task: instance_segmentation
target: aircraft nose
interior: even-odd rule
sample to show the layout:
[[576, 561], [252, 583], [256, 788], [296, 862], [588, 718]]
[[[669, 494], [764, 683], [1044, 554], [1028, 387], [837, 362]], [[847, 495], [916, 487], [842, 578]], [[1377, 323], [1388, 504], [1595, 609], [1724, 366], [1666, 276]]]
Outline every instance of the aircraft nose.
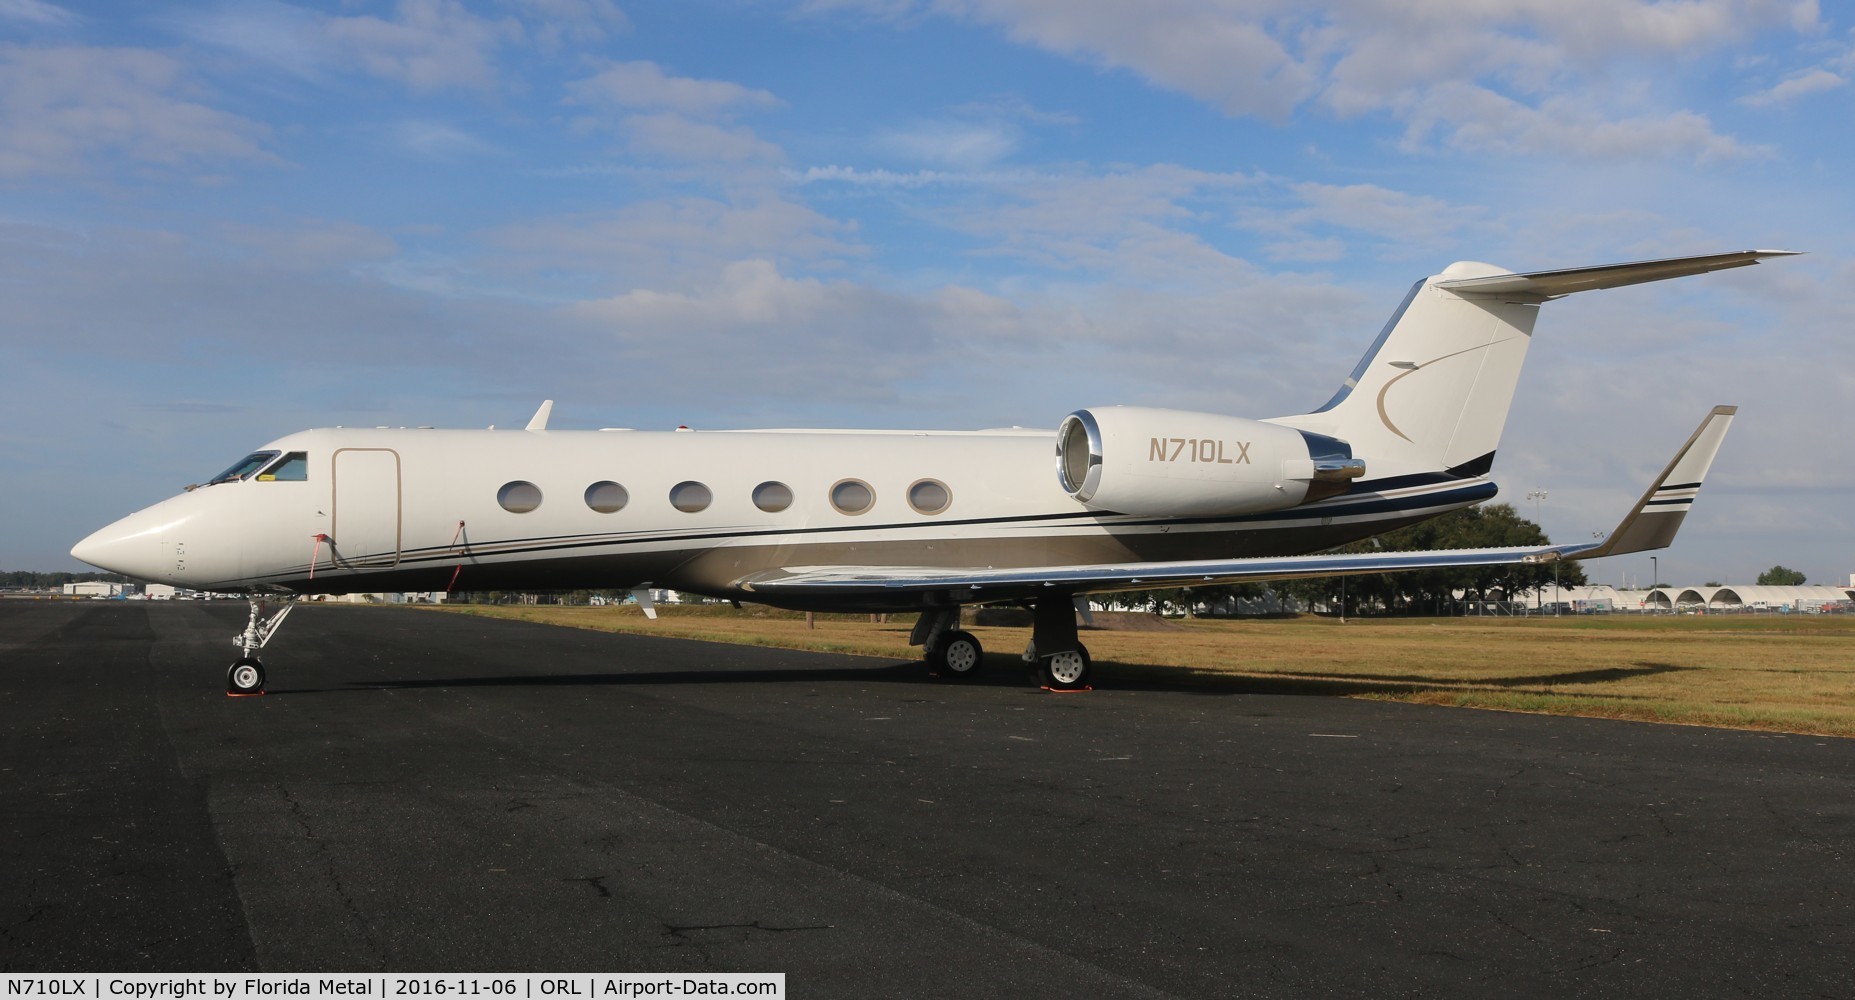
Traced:
[[159, 579], [162, 560], [160, 527], [146, 524], [146, 519], [133, 515], [100, 529], [81, 540], [70, 550], [73, 557], [99, 568], [126, 576], [143, 579]]

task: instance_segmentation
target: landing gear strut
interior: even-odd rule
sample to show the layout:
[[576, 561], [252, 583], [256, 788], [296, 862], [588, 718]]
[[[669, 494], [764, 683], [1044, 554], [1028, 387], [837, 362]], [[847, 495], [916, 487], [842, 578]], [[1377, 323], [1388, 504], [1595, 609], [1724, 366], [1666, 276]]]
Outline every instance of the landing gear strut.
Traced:
[[1036, 662], [1042, 684], [1054, 690], [1074, 690], [1086, 687], [1091, 661], [1085, 646], [1079, 641], [1076, 622], [1077, 609], [1072, 597], [1063, 596], [1040, 599], [1033, 606], [1033, 638], [1026, 657]]
[[267, 602], [255, 597], [248, 599], [250, 614], [246, 628], [231, 641], [242, 649], [242, 655], [228, 669], [226, 684], [227, 696], [250, 696], [263, 694], [266, 680], [263, 665], [256, 655], [275, 635], [284, 620], [295, 606], [294, 599], [285, 600], [275, 612], [267, 615]]
[[[1025, 653], [1025, 661], [1035, 665], [1042, 685], [1055, 690], [1086, 689], [1092, 661], [1086, 648], [1078, 639], [1076, 616], [1079, 606], [1071, 595], [1062, 595], [1039, 599], [1030, 605], [1033, 613], [1033, 638]], [[983, 664], [983, 649], [975, 636], [958, 628], [960, 607], [951, 605], [924, 610], [909, 641], [925, 648], [927, 666], [939, 677], [956, 680], [974, 676]]]

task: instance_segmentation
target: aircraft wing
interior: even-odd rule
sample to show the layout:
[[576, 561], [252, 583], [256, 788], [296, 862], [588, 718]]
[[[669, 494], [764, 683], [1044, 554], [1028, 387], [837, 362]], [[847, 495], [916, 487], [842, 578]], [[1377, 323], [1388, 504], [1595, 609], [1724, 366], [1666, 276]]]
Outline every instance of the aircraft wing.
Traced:
[[1231, 583], [1387, 572], [1416, 569], [1548, 562], [1560, 558], [1575, 558], [1570, 551], [1588, 545], [1312, 555], [1271, 558], [1036, 567], [1004, 569], [852, 566], [800, 567], [754, 575], [739, 582], [743, 590], [760, 595], [832, 597], [948, 593], [963, 603], [1016, 600], [1037, 597], [1054, 589], [1064, 593], [1095, 593], [1134, 589], [1163, 589]]
[[743, 591], [768, 597], [859, 597], [868, 599], [937, 593], [962, 603], [1021, 600], [1056, 592], [1080, 594], [1135, 589], [1162, 589], [1234, 583], [1442, 568], [1540, 564], [1667, 548], [1684, 519], [1736, 413], [1736, 406], [1715, 407], [1621, 523], [1600, 542], [1576, 544], [1403, 552], [1337, 553], [1259, 558], [1006, 568], [871, 566], [802, 566], [755, 573], [736, 582]]

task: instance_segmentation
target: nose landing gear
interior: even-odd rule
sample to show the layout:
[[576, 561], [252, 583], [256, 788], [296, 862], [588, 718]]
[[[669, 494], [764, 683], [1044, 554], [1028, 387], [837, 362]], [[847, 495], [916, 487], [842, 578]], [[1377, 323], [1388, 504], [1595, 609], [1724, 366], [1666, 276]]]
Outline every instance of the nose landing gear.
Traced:
[[295, 606], [294, 598], [286, 599], [274, 613], [267, 615], [267, 602], [254, 597], [248, 599], [250, 614], [246, 628], [232, 639], [233, 643], [241, 648], [243, 655], [232, 664], [227, 673], [226, 692], [228, 696], [237, 697], [260, 695], [264, 693], [266, 679], [263, 665], [256, 655], [274, 636], [289, 613]]
[[260, 695], [264, 693], [265, 675], [262, 663], [256, 657], [241, 657], [227, 670], [227, 696], [241, 696]]

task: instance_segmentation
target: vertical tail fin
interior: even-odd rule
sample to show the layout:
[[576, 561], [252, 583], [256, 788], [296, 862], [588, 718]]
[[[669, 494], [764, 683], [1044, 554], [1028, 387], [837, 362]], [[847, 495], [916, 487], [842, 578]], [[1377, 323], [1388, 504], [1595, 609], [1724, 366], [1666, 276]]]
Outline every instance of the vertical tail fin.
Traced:
[[1462, 295], [1440, 286], [1443, 281], [1508, 273], [1486, 264], [1456, 263], [1441, 274], [1419, 281], [1333, 398], [1316, 412], [1283, 421], [1348, 441], [1375, 473], [1459, 469], [1468, 474], [1483, 474], [1489, 469], [1530, 342], [1541, 296]]
[[1365, 458], [1374, 476], [1442, 470], [1480, 476], [1490, 470], [1530, 341], [1540, 303], [1574, 292], [1620, 286], [1749, 265], [1790, 252], [1763, 250], [1519, 274], [1486, 264], [1461, 261], [1417, 283], [1348, 379], [1328, 403], [1312, 413], [1274, 419], [1278, 423], [1335, 437], [1350, 444], [1355, 455]]

